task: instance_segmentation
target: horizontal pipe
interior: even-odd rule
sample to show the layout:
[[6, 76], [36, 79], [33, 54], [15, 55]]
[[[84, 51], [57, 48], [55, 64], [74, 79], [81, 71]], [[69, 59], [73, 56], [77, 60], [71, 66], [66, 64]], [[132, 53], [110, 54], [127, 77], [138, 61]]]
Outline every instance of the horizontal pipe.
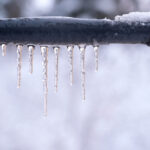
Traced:
[[120, 43], [139, 43], [150, 44], [150, 23], [148, 22], [142, 23], [144, 22], [122, 22], [113, 20], [97, 19], [81, 19], [65, 17], [44, 17], [42, 18], [24, 18], [2, 19], [0, 21], [0, 43], [8, 43], [12, 42], [16, 44], [38, 44], [45, 45], [49, 44], [54, 45], [74, 45], [85, 44], [89, 45], [93, 44], [97, 44]]

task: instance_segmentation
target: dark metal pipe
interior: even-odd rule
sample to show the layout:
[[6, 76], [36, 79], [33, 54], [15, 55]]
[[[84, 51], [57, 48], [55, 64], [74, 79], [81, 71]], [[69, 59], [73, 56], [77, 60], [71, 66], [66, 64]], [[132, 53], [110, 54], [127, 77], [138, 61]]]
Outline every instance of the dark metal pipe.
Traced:
[[148, 22], [142, 23], [144, 22], [132, 22], [130, 23], [111, 20], [93, 19], [78, 19], [66, 17], [45, 17], [43, 18], [34, 18], [0, 19], [0, 43], [8, 43], [12, 42], [18, 44], [40, 44], [44, 45], [48, 44], [57, 45], [57, 44], [62, 45], [67, 45], [74, 44], [72, 45], [83, 44], [88, 44], [86, 45], [95, 44], [120, 43], [141, 43], [150, 44], [150, 23]]

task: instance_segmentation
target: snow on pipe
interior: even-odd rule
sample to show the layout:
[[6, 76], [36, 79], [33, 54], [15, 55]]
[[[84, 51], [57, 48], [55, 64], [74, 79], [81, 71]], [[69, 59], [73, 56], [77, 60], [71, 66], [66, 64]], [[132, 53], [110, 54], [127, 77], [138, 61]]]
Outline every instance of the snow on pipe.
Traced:
[[82, 44], [91, 45], [96, 44], [119, 43], [139, 43], [150, 44], [150, 21], [141, 21], [135, 20], [131, 21], [127, 20], [127, 21], [118, 18], [117, 16], [115, 20], [103, 19], [80, 19], [68, 17], [42, 17], [40, 18], [24, 18], [2, 19], [0, 21], [0, 44], [6, 44], [12, 42], [12, 43], [24, 45], [25, 44], [39, 44], [44, 45], [48, 44], [55, 45], [77, 45]]

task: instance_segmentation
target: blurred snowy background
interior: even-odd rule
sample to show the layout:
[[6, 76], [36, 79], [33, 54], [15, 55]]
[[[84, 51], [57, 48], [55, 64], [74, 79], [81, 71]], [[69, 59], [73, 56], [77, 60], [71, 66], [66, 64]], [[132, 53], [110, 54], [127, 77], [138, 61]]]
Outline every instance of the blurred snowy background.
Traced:
[[[91, 46], [87, 46], [86, 57], [86, 102], [82, 103], [81, 97], [79, 49], [75, 46], [74, 63], [74, 83], [72, 87], [69, 86], [69, 70], [67, 48], [63, 46], [60, 53], [59, 66], [59, 87], [57, 95], [54, 92], [54, 61], [52, 48], [49, 46], [49, 78], [48, 115], [47, 119], [43, 117], [43, 97], [41, 56], [39, 46], [36, 47], [34, 58], [34, 71], [33, 75], [29, 75], [28, 70], [28, 55], [26, 45], [23, 49], [22, 78], [22, 85], [20, 89], [16, 89], [16, 48], [13, 44], [9, 44], [6, 57], [0, 57], [0, 64], [1, 71], [0, 78], [0, 150], [90, 150], [150, 150], [150, 70], [150, 47], [143, 45], [127, 45], [115, 44], [103, 45], [100, 47], [99, 66], [99, 73], [94, 73], [94, 54]], [[133, 11], [150, 11], [150, 0], [0, 0], [0, 17], [41, 16], [68, 16], [90, 18], [114, 18], [114, 16]]]

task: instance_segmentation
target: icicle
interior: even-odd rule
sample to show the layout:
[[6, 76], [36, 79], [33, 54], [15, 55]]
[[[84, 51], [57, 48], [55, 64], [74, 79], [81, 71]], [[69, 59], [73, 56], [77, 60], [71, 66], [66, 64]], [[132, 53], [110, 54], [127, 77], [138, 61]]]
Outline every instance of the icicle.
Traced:
[[59, 55], [60, 47], [53, 47], [55, 55], [55, 72], [54, 76], [55, 80], [54, 78], [54, 84], [55, 92], [57, 92], [58, 88], [58, 67]]
[[30, 45], [28, 46], [29, 60], [29, 73], [32, 74], [33, 72], [33, 57], [35, 46]]
[[79, 46], [80, 53], [80, 57], [81, 71], [81, 79], [82, 93], [82, 99], [85, 100], [85, 52], [86, 46]]
[[70, 80], [70, 84], [72, 87], [73, 81], [73, 52], [74, 46], [69, 46], [67, 47], [69, 58], [69, 64], [70, 74], [69, 72]]
[[44, 98], [44, 115], [47, 116], [47, 104], [48, 90], [48, 47], [44, 46], [41, 46], [41, 52], [43, 59], [42, 63], [43, 69], [43, 84]]
[[23, 46], [21, 45], [17, 45], [17, 88], [20, 88], [21, 82], [21, 71], [22, 57], [22, 50]]
[[6, 55], [6, 51], [7, 45], [6, 44], [2, 44], [2, 56], [5, 56]]
[[93, 46], [94, 50], [95, 58], [95, 70], [97, 73], [98, 69], [98, 54], [99, 46]]

